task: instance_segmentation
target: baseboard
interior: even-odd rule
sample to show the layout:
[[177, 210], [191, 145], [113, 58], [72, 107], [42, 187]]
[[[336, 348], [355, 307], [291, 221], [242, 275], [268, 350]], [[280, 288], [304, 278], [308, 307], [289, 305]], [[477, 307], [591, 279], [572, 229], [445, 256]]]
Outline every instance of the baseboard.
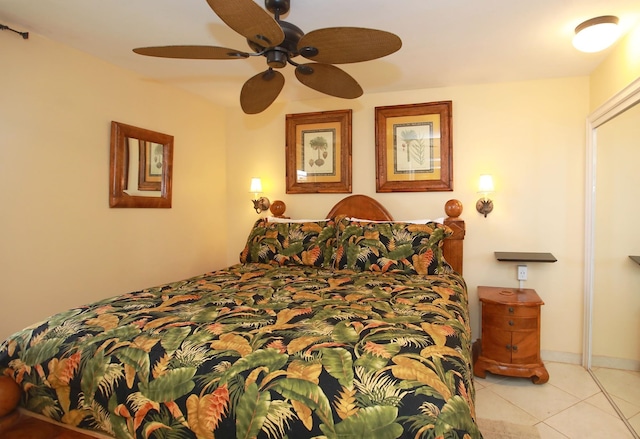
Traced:
[[582, 354], [554, 351], [541, 350], [541, 357], [543, 361], [547, 361], [565, 363], [582, 365]]
[[592, 356], [592, 367], [602, 367], [623, 370], [636, 371], [640, 371], [640, 361], [629, 359], [625, 359], [603, 356]]

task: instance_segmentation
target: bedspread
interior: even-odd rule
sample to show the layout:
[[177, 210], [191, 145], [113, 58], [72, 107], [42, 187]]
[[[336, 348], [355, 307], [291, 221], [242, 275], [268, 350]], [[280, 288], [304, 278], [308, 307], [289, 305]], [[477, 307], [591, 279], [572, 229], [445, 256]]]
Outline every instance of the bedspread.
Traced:
[[25, 391], [22, 407], [76, 427], [101, 431], [118, 438], [338, 438], [481, 438], [475, 421], [467, 295], [463, 279], [455, 274], [428, 276], [328, 270], [301, 266], [276, 267], [260, 264], [241, 264], [193, 278], [116, 297], [63, 312], [13, 335], [0, 346], [0, 371], [16, 380]]

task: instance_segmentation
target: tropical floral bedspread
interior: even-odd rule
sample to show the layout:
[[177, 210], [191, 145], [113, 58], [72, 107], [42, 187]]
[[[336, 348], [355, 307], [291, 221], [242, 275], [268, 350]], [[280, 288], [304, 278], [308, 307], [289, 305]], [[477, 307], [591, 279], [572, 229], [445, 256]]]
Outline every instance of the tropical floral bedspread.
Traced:
[[300, 266], [275, 267], [261, 264], [244, 264], [179, 282], [128, 294], [69, 310], [15, 334], [0, 345], [0, 371], [16, 380], [25, 391], [22, 407], [76, 427], [101, 431], [118, 438], [383, 438], [481, 438], [475, 422], [467, 296], [463, 279], [456, 275], [425, 276], [327, 270]]

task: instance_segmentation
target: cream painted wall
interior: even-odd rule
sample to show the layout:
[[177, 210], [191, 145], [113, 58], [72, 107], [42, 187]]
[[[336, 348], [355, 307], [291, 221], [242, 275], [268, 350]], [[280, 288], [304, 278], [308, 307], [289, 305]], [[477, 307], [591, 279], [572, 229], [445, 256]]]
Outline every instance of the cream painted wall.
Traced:
[[[423, 216], [442, 216], [444, 203], [451, 198], [459, 198], [465, 205], [464, 217], [468, 230], [465, 245], [465, 276], [469, 287], [474, 338], [479, 336], [480, 320], [476, 289], [478, 285], [518, 286], [515, 264], [496, 262], [493, 251], [551, 251], [559, 260], [553, 264], [529, 264], [529, 279], [524, 286], [537, 289], [545, 302], [542, 313], [542, 347], [546, 357], [561, 356], [563, 360], [579, 362], [582, 349], [584, 200], [585, 120], [589, 105], [589, 88], [588, 77], [575, 78], [430, 89], [381, 94], [367, 94], [355, 101], [328, 99], [275, 105], [259, 115], [247, 116], [237, 111], [228, 111], [227, 135], [228, 149], [228, 216], [230, 224], [228, 262], [235, 264], [252, 224], [259, 216], [251, 209], [249, 183], [252, 176], [262, 176], [265, 195], [272, 199], [282, 199], [288, 204], [287, 214], [292, 217], [322, 217], [344, 194], [308, 194], [287, 195], [285, 185], [285, 114], [352, 108], [353, 115], [353, 193], [363, 193], [379, 199], [396, 218]], [[438, 101], [453, 100], [454, 192], [375, 194], [374, 107], [381, 106]], [[493, 173], [496, 188], [494, 211], [485, 219], [475, 211], [477, 180], [481, 173]]]
[[611, 53], [594, 71], [590, 77], [590, 110], [594, 110], [636, 79], [640, 77], [640, 24], [638, 24], [623, 38], [617, 42]]
[[[219, 213], [227, 201], [225, 158], [225, 112], [207, 101], [166, 86], [162, 86], [31, 33], [28, 40], [2, 34], [2, 67], [0, 71], [0, 220], [0, 256], [1, 338], [55, 312], [110, 296], [183, 278], [221, 267], [226, 264], [227, 242], [222, 231], [227, 229], [227, 218]], [[175, 135], [173, 205], [172, 209], [110, 209], [108, 203], [109, 134], [112, 120]]]

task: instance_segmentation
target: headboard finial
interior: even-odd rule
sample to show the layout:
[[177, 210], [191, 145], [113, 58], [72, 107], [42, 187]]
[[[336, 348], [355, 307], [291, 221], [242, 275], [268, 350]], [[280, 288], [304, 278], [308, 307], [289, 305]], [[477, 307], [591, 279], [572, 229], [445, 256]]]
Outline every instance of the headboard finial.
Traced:
[[448, 216], [450, 218], [456, 218], [460, 217], [461, 214], [463, 209], [463, 205], [462, 204], [459, 200], [455, 199], [451, 199], [446, 202], [445, 207], [445, 212]]
[[283, 201], [279, 200], [274, 200], [269, 209], [271, 213], [274, 217], [283, 217], [286, 209], [286, 205]]

